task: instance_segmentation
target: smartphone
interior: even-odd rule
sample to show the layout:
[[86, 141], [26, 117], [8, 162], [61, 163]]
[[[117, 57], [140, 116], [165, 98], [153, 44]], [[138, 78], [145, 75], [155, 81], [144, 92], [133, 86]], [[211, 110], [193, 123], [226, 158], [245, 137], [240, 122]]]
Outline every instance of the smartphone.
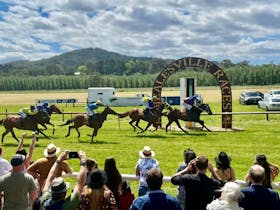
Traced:
[[78, 152], [72, 151], [71, 150], [68, 154], [68, 157], [69, 159], [74, 158], [79, 158], [79, 156]]

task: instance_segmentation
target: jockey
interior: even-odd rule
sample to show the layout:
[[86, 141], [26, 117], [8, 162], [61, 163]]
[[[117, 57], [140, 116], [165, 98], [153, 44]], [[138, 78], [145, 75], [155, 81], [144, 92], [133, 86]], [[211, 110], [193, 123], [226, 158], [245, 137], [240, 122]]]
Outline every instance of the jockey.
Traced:
[[30, 106], [28, 109], [28, 107], [20, 109], [19, 112], [20, 117], [21, 115], [21, 119], [25, 119], [28, 115], [35, 115], [36, 113], [35, 108], [34, 106]]
[[85, 108], [89, 116], [89, 121], [91, 121], [95, 118], [94, 117], [95, 112], [93, 111], [99, 108], [99, 106], [103, 106], [103, 104], [101, 100], [99, 100], [94, 103], [91, 103], [87, 104]]
[[152, 98], [148, 97], [143, 97], [142, 100], [143, 104], [146, 108], [144, 111], [144, 113], [145, 115], [149, 113], [150, 110], [154, 108], [154, 104], [153, 101], [154, 101], [156, 97], [154, 95]]
[[195, 94], [195, 95], [188, 97], [183, 100], [183, 106], [186, 106], [186, 111], [190, 110], [193, 106], [196, 106], [196, 102], [199, 101], [201, 101], [201, 97], [199, 95]]
[[39, 111], [41, 110], [47, 112], [48, 104], [48, 102], [46, 101], [40, 106], [36, 106], [36, 110]]

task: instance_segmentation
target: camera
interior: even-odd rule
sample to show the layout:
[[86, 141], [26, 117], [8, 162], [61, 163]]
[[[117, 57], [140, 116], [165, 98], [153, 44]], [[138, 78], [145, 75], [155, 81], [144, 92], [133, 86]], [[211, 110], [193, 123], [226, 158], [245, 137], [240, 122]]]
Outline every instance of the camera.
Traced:
[[72, 151], [71, 150], [68, 154], [68, 158], [70, 159], [75, 158], [79, 158], [79, 156], [78, 152]]

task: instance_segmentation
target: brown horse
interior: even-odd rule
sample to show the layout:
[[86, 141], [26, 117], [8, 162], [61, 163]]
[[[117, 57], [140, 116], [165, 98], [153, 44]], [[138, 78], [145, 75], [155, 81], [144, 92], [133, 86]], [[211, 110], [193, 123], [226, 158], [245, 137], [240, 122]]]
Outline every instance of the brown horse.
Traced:
[[38, 124], [41, 124], [41, 122], [46, 120], [49, 119], [49, 115], [45, 112], [43, 111], [39, 111], [34, 115], [29, 115], [27, 118], [23, 119], [18, 115], [16, 116], [7, 116], [7, 118], [0, 120], [0, 124], [3, 124], [5, 128], [5, 130], [2, 134], [2, 143], [4, 142], [4, 138], [10, 131], [13, 137], [13, 138], [19, 141], [19, 140], [16, 136], [13, 129], [14, 128], [25, 130], [29, 130], [36, 131], [40, 133], [47, 138], [50, 139], [47, 135], [42, 132], [38, 127]]
[[52, 105], [46, 109], [47, 114], [48, 112], [49, 118], [45, 118], [41, 120], [40, 120], [39, 124], [44, 127], [45, 131], [47, 128], [46, 124], [51, 125], [53, 129], [52, 132], [53, 136], [55, 132], [54, 124], [51, 123], [50, 120], [52, 113], [62, 114], [62, 112], [57, 106], [53, 104], [54, 105]]
[[187, 131], [182, 128], [179, 122], [179, 120], [188, 121], [197, 122], [202, 126], [201, 129], [202, 131], [204, 127], [207, 131], [211, 131], [210, 129], [205, 126], [204, 121], [200, 120], [200, 116], [203, 111], [207, 112], [210, 115], [212, 115], [212, 112], [208, 104], [202, 104], [198, 106], [195, 106], [190, 110], [187, 112], [183, 112], [176, 108], [162, 114], [168, 118], [168, 122], [166, 125], [166, 133], [168, 130], [168, 128], [174, 121], [180, 129], [185, 133], [189, 133]]
[[[144, 114], [144, 109], [140, 108], [134, 108], [131, 110], [127, 112], [119, 114], [119, 118], [123, 118], [129, 116], [131, 120], [130, 120], [129, 124], [133, 127], [134, 132], [136, 132], [137, 127], [138, 128], [142, 131], [138, 132], [141, 133], [145, 132], [152, 124], [155, 128], [156, 129], [152, 131], [156, 131], [158, 128], [157, 122], [160, 117], [161, 117], [163, 109], [167, 107], [168, 104], [161, 102], [160, 104], [148, 113], [146, 114]], [[149, 122], [148, 123], [145, 129], [144, 129], [139, 126], [139, 123], [141, 120]], [[135, 122], [135, 125], [132, 124]]]
[[95, 119], [91, 122], [89, 122], [89, 116], [86, 114], [79, 114], [74, 117], [73, 118], [68, 120], [63, 124], [61, 126], [69, 125], [69, 124], [73, 122], [75, 124], [68, 127], [68, 132], [66, 136], [64, 137], [68, 137], [70, 134], [70, 130], [73, 128], [75, 128], [78, 134], [78, 138], [80, 138], [80, 133], [78, 129], [80, 127], [84, 125], [93, 128], [93, 132], [91, 138], [91, 142], [93, 142], [93, 138], [97, 135], [98, 130], [101, 128], [103, 123], [106, 119], [108, 114], [117, 115], [119, 114], [116, 112], [108, 106], [106, 106], [106, 108], [100, 113], [95, 113], [94, 118]]

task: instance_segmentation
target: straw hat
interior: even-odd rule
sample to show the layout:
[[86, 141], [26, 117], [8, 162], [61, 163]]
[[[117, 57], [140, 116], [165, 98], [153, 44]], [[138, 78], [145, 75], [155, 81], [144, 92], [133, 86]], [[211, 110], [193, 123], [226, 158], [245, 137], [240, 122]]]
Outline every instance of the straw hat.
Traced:
[[52, 142], [51, 145], [50, 143], [44, 151], [45, 158], [46, 157], [53, 157], [57, 155], [59, 152], [60, 154], [61, 149], [58, 147], [56, 147]]
[[154, 150], [153, 152], [149, 146], [144, 146], [143, 150], [139, 151], [139, 155], [143, 158], [150, 158], [154, 157], [155, 154]]

